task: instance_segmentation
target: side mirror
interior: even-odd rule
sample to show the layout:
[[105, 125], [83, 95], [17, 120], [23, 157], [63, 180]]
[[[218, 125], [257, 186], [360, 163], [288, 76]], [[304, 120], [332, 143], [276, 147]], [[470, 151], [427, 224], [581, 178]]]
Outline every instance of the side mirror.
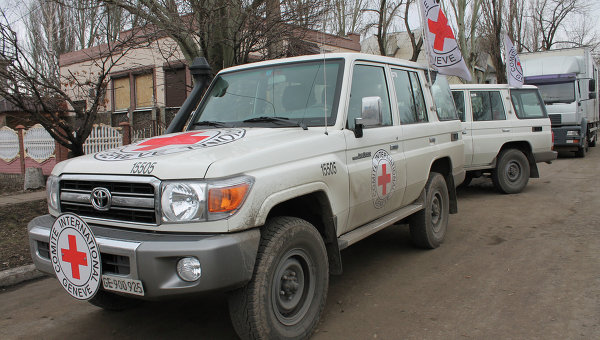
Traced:
[[362, 97], [362, 106], [361, 117], [363, 120], [365, 125], [381, 125], [382, 123], [381, 98], [377, 96], [371, 97]]
[[354, 134], [356, 138], [361, 138], [363, 135], [363, 128], [364, 126], [362, 120], [363, 122], [363, 119], [359, 117], [356, 117], [354, 120]]
[[[595, 92], [596, 88], [595, 90], [595, 81], [594, 79], [590, 79], [589, 82], [589, 92]], [[592, 99], [591, 96], [590, 98]]]

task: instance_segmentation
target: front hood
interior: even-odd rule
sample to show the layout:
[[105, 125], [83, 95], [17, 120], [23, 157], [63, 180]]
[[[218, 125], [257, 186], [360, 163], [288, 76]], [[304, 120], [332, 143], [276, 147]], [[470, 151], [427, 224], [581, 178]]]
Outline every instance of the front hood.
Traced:
[[562, 103], [546, 104], [546, 110], [549, 115], [556, 114], [561, 114], [561, 124], [577, 124], [577, 117], [576, 112], [577, 106], [575, 102], [566, 104]]
[[[129, 145], [97, 153], [71, 159], [56, 165], [53, 171], [53, 175], [66, 174], [148, 175], [163, 179], [204, 178], [212, 164], [217, 164], [218, 173], [211, 173], [208, 177], [226, 177], [273, 164], [290, 161], [290, 150], [297, 150], [292, 157], [300, 157], [299, 153], [319, 153], [307, 145], [314, 145], [315, 141], [327, 137], [321, 128], [312, 128], [308, 130], [297, 128], [232, 128], [230, 129], [212, 129], [184, 132], [158, 136]], [[318, 150], [325, 152], [336, 143], [316, 142], [320, 144], [328, 144], [331, 146]]]

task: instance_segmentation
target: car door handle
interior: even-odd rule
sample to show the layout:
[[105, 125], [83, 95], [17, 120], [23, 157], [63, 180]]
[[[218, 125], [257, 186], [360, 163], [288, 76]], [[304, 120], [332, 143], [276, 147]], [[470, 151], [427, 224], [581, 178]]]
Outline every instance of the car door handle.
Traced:
[[469, 133], [465, 130], [463, 130], [462, 133], [463, 135], [467, 135]]
[[399, 145], [397, 144], [392, 144], [394, 145], [390, 145], [390, 150], [397, 150], [399, 149]]
[[430, 143], [436, 143], [436, 138], [434, 137], [430, 137], [429, 140]]
[[508, 129], [504, 128], [506, 129], [502, 129], [502, 132], [509, 132], [512, 130]]

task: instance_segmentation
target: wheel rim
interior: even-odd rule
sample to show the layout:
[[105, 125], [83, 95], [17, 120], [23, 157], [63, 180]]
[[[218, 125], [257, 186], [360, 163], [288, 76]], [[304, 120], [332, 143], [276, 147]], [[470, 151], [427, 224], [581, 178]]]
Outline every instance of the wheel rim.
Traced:
[[519, 180], [520, 179], [522, 170], [519, 162], [512, 160], [507, 164], [505, 173], [507, 178], [510, 182], [515, 182]]
[[274, 274], [272, 285], [272, 302], [275, 315], [280, 322], [288, 327], [297, 324], [306, 315], [315, 292], [314, 266], [311, 259], [305, 251], [301, 249], [294, 249], [289, 251], [281, 259]]
[[431, 221], [433, 229], [435, 233], [439, 232], [441, 228], [442, 213], [443, 211], [441, 194], [439, 192], [435, 192], [432, 199], [431, 206]]

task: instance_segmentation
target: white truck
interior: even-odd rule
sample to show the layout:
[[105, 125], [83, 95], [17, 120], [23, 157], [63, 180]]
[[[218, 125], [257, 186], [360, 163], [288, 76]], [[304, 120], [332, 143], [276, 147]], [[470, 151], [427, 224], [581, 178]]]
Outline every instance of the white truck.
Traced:
[[544, 100], [551, 121], [554, 134], [554, 145], [557, 150], [574, 151], [578, 157], [584, 157], [589, 146], [595, 146], [598, 136], [598, 129], [600, 125], [599, 88], [598, 80], [599, 70], [588, 47], [583, 47], [519, 54], [522, 65], [525, 83], [537, 86]]
[[[340, 250], [384, 228], [400, 222], [408, 222], [412, 240], [421, 247], [436, 249], [445, 238], [449, 214], [457, 211], [455, 184], [464, 180], [462, 131], [443, 76], [432, 86], [438, 94], [438, 111], [433, 111], [434, 102], [423, 66], [397, 59], [360, 54], [329, 54], [268, 61], [225, 69], [218, 73], [192, 115], [182, 110], [168, 129], [185, 131], [160, 136], [115, 149], [58, 163], [47, 182], [49, 214], [32, 220], [28, 226], [32, 257], [38, 269], [56, 276], [70, 295], [109, 310], [126, 308], [139, 299], [151, 299], [221, 290], [230, 292], [230, 312], [233, 325], [241, 338], [288, 339], [307, 338], [314, 330], [325, 304], [330, 274], [342, 273]], [[197, 105], [186, 101], [184, 108]]]
[[549, 162], [557, 158], [557, 152], [553, 151], [551, 124], [536, 86], [524, 86], [520, 88], [510, 88], [505, 84], [467, 84], [451, 86], [454, 99], [462, 124], [462, 132], [465, 145], [465, 168], [467, 172], [464, 185], [468, 185], [472, 179], [486, 174], [490, 176], [495, 186], [500, 192], [510, 194], [521, 192], [527, 184], [530, 177], [537, 178], [539, 174], [536, 163]]

